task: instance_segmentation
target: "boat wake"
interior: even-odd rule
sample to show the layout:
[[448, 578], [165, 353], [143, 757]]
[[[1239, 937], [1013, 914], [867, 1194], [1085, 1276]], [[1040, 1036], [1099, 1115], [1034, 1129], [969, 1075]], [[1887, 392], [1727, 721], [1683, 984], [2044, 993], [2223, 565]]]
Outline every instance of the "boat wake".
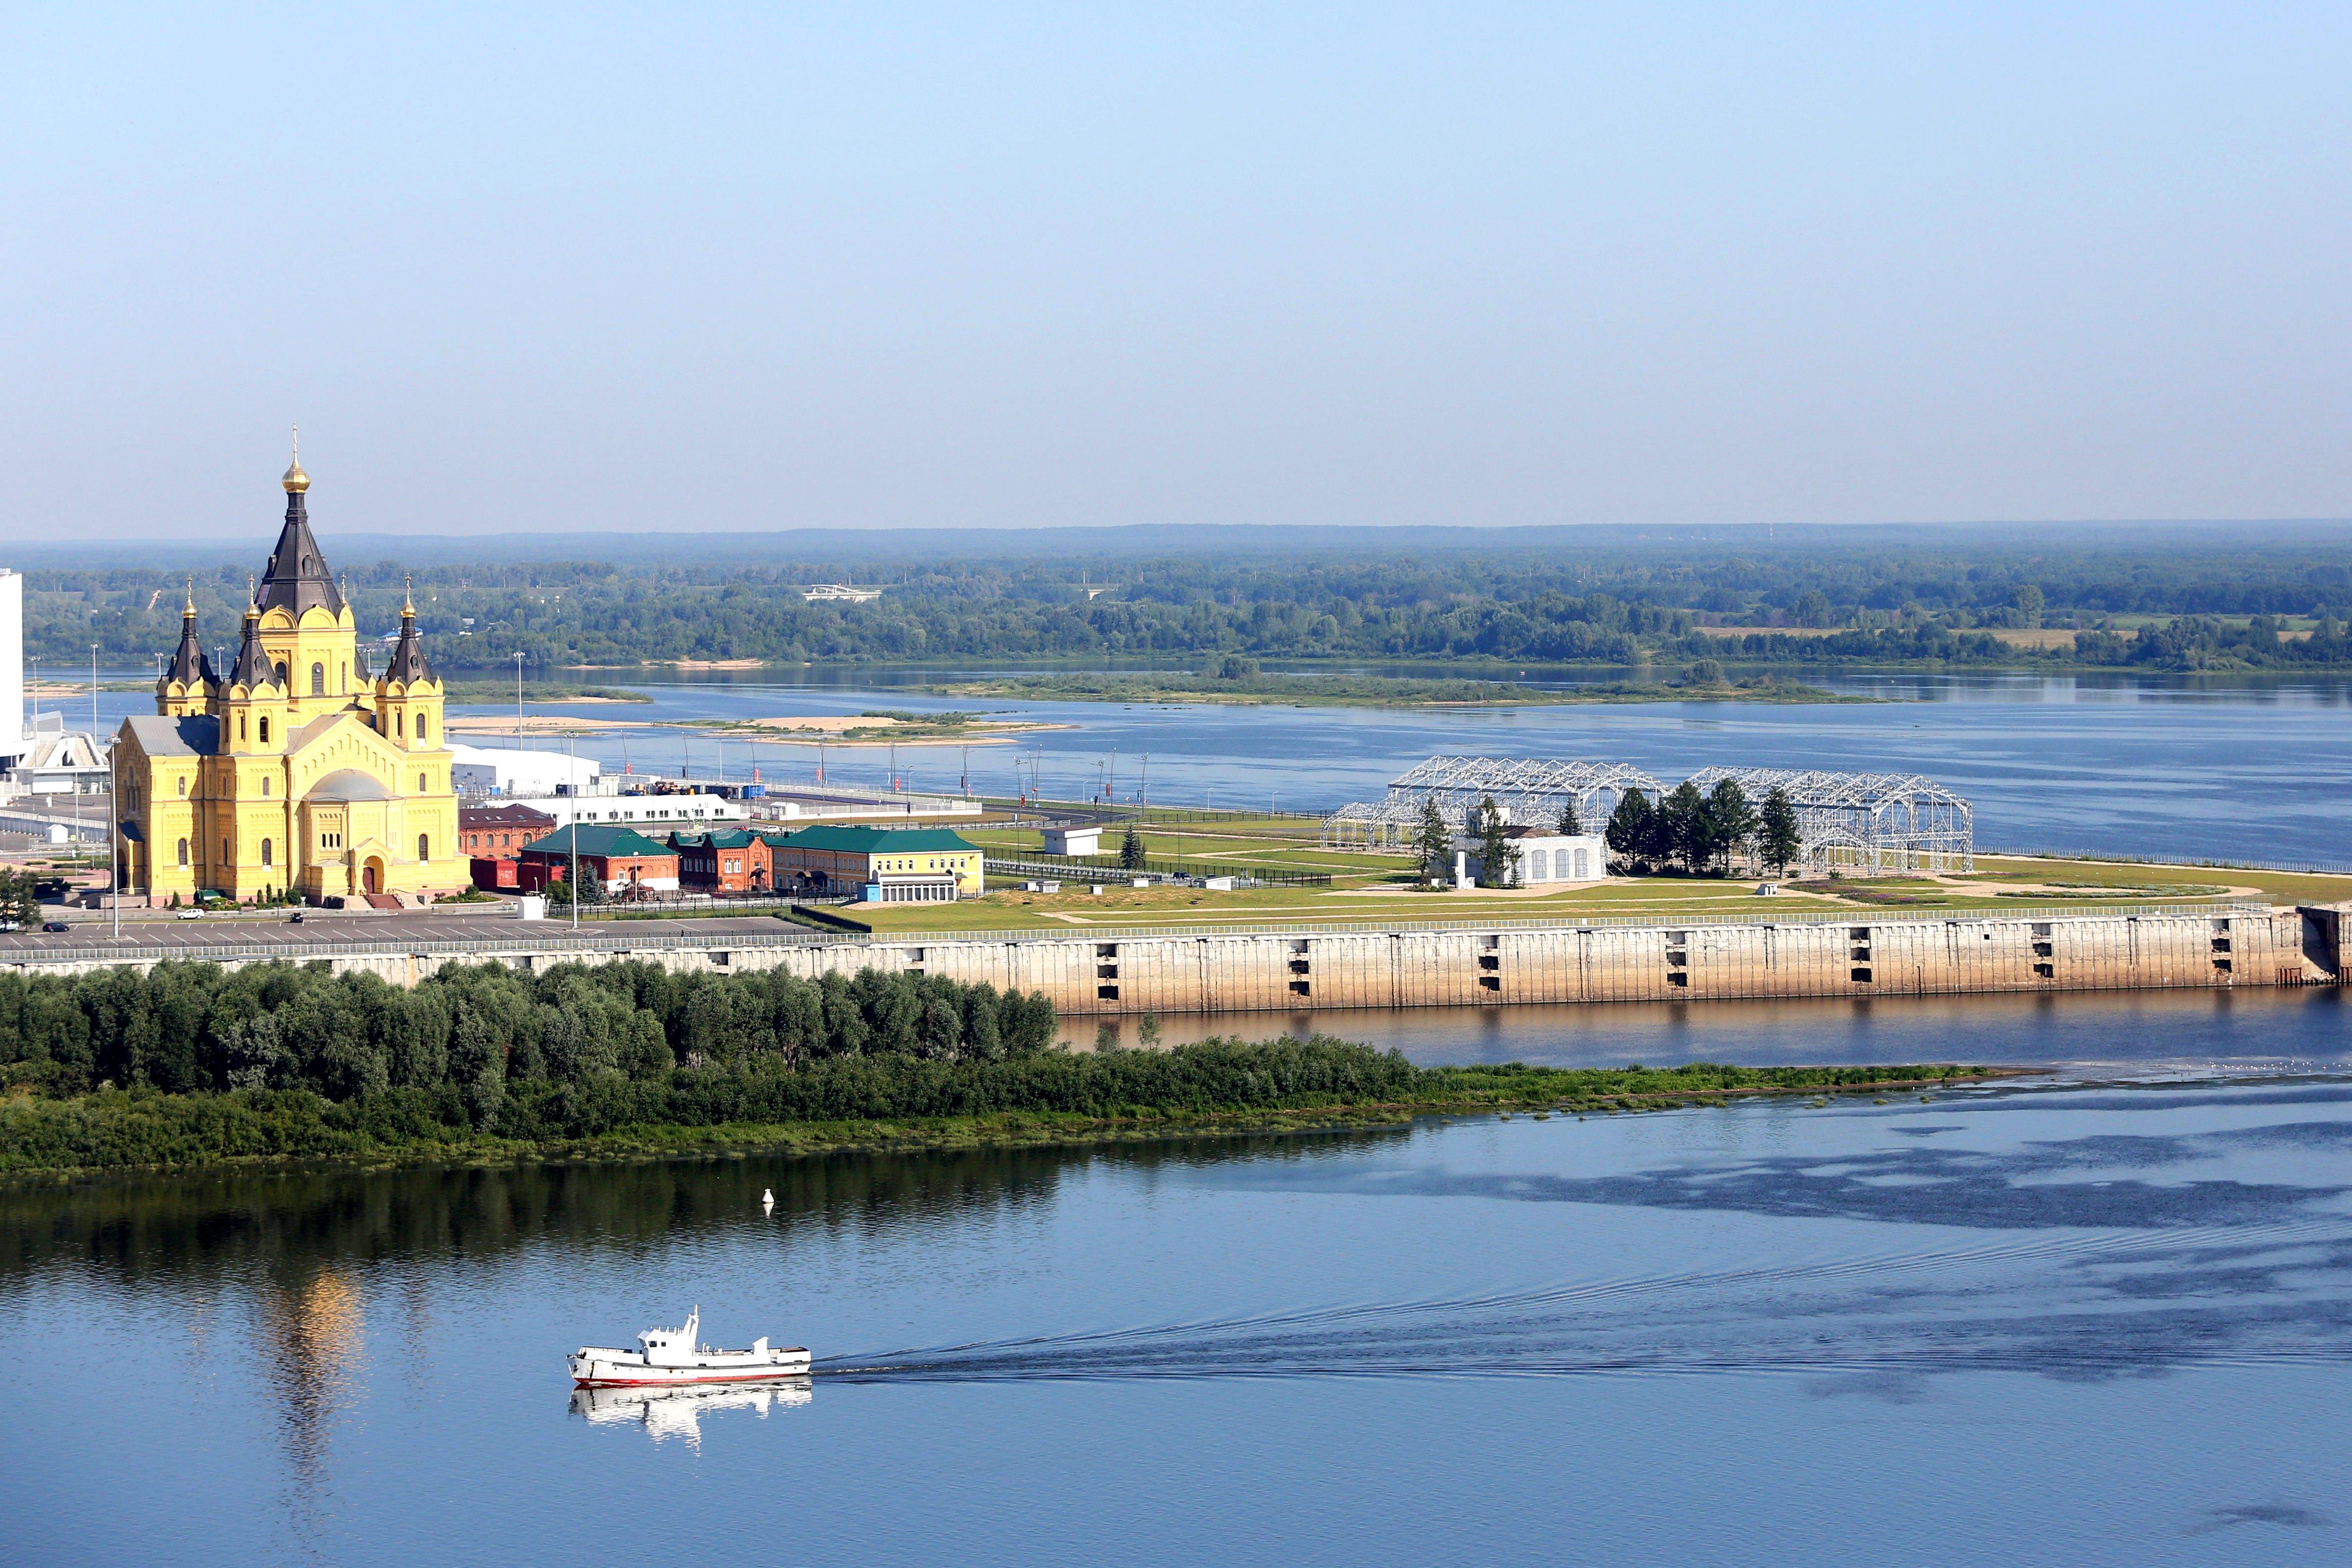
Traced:
[[1448, 1297], [1340, 1304], [1254, 1315], [819, 1358], [814, 1373], [833, 1383], [1338, 1376], [1385, 1377], [1759, 1373], [1902, 1377], [1959, 1370], [2009, 1370], [2075, 1379], [2131, 1375], [2179, 1365], [2352, 1362], [2352, 1317], [2344, 1307], [2352, 1276], [2352, 1219], [2321, 1213], [2263, 1225], [2044, 1234], [1972, 1245], [1844, 1257], [1782, 1266], [1585, 1279]]

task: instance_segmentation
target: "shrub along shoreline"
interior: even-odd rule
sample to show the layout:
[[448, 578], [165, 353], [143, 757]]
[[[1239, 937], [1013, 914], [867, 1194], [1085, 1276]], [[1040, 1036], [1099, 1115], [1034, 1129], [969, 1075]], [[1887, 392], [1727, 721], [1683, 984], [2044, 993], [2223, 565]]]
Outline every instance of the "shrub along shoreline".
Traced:
[[477, 1122], [460, 1089], [393, 1089], [340, 1102], [301, 1089], [171, 1094], [146, 1088], [0, 1103], [0, 1176], [42, 1176], [315, 1162], [369, 1164], [597, 1160], [759, 1152], [783, 1153], [1083, 1142], [1386, 1124], [1417, 1114], [1485, 1111], [1591, 1114], [1670, 1109], [1763, 1095], [1866, 1093], [1980, 1082], [2004, 1071], [1948, 1064], [1754, 1068], [1700, 1063], [1675, 1068], [1416, 1068], [1399, 1054], [1319, 1036], [1255, 1042], [1219, 1038], [1167, 1051], [1048, 1052], [1013, 1061], [951, 1063], [882, 1056], [783, 1066], [677, 1068], [665, 1079], [519, 1086], [489, 1124]]

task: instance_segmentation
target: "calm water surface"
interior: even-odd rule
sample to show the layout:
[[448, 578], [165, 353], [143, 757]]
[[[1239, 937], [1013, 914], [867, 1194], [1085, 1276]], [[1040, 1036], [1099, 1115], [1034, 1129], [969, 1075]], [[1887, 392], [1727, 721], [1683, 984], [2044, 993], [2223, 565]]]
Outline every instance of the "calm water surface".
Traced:
[[[0, 1437], [0, 1558], [55, 1563], [486, 1563], [693, 1560], [857, 1563], [2340, 1563], [2352, 1548], [2344, 1437], [2352, 1361], [2352, 1084], [2272, 1079], [1961, 1091], [1815, 1110], [1793, 1102], [1625, 1118], [1429, 1121], [1391, 1131], [1074, 1151], [135, 1182], [0, 1194], [0, 1317], [16, 1387]], [[572, 1395], [561, 1359], [698, 1304], [714, 1339], [803, 1338], [823, 1367], [809, 1390], [695, 1400]]]

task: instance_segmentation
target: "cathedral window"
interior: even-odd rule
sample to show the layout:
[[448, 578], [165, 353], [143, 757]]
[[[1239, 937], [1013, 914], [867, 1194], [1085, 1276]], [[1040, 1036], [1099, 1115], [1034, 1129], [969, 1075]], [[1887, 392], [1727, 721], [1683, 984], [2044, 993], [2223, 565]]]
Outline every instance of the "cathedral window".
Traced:
[[224, 868], [231, 862], [230, 839], [224, 837], [221, 846], [221, 862]]
[[188, 867], [190, 858], [190, 847], [188, 839], [182, 837], [177, 842], [177, 862], [179, 867], [184, 869]]
[[181, 798], [185, 798], [187, 792], [187, 782], [184, 775], [178, 780], [178, 794]]
[[417, 776], [418, 780], [417, 788], [420, 793], [426, 792], [429, 788], [427, 775], [421, 771]]
[[417, 840], [417, 858], [421, 861], [429, 860], [429, 835], [420, 834]]
[[265, 867], [273, 865], [273, 841], [266, 837], [260, 842], [260, 864]]
[[288, 669], [286, 665], [282, 660], [276, 663], [275, 668], [277, 684], [283, 689], [287, 689], [288, 676]]
[[261, 716], [258, 720], [258, 742], [267, 745], [269, 742], [269, 719], [266, 716]]
[[247, 738], [247, 723], [245, 715], [240, 713], [238, 717], [238, 738], [241, 742]]
[[416, 715], [415, 723], [416, 737], [421, 741], [427, 738], [427, 728], [425, 715], [421, 712]]
[[271, 794], [271, 781], [266, 775], [261, 781], [260, 795], [267, 799]]
[[326, 691], [326, 670], [322, 662], [314, 662], [311, 672], [311, 694], [315, 696], [324, 695]]

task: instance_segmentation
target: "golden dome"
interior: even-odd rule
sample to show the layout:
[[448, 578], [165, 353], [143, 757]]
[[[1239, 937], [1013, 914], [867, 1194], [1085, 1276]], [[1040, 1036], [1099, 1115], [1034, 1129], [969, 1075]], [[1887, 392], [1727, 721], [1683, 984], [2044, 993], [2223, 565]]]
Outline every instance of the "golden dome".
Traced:
[[285, 490], [289, 493], [301, 493], [307, 491], [310, 482], [309, 477], [299, 465], [299, 426], [295, 431], [292, 460], [281, 481]]

